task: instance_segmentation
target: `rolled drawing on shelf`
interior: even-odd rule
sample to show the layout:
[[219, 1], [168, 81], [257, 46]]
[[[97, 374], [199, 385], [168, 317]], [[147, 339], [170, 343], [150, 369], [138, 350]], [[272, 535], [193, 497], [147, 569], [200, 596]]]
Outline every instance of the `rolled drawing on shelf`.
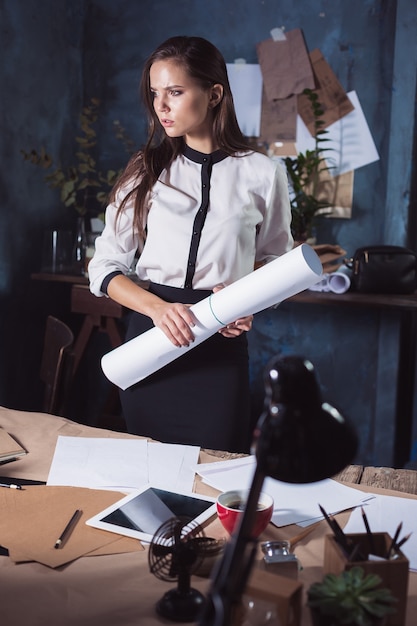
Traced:
[[104, 355], [101, 361], [103, 372], [109, 380], [124, 390], [140, 381], [206, 340], [221, 328], [241, 317], [259, 312], [277, 304], [290, 297], [310, 287], [321, 279], [322, 265], [316, 252], [307, 244], [302, 244], [230, 285], [199, 302], [191, 307], [197, 322], [193, 329], [195, 341], [186, 348], [174, 346], [161, 330], [155, 327]]

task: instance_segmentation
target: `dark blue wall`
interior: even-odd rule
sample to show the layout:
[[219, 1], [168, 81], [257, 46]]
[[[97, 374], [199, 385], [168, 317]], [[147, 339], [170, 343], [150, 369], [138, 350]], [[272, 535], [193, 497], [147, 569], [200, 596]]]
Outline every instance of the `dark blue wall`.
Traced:
[[[39, 356], [45, 315], [53, 309], [65, 315], [68, 293], [34, 284], [29, 274], [39, 269], [42, 234], [46, 227], [72, 224], [71, 218], [60, 205], [57, 195], [47, 188], [37, 170], [21, 160], [20, 149], [43, 146], [65, 163], [71, 160], [80, 103], [95, 95], [103, 101], [98, 155], [101, 166], [122, 166], [127, 157], [112, 133], [112, 120], [119, 119], [139, 146], [143, 140], [146, 126], [138, 101], [138, 83], [142, 63], [151, 50], [164, 39], [175, 34], [194, 34], [207, 37], [221, 49], [228, 63], [241, 56], [249, 62], [257, 62], [255, 43], [268, 38], [273, 27], [302, 28], [308, 49], [320, 48], [346, 91], [356, 90], [381, 159], [355, 172], [352, 220], [322, 220], [317, 229], [318, 242], [338, 243], [350, 254], [362, 244], [381, 243], [414, 244], [415, 233], [408, 234], [414, 126], [417, 55], [417, 9], [415, 0], [209, 0], [117, 0], [0, 0], [2, 97], [0, 103], [2, 140], [0, 150], [0, 316], [2, 339], [0, 362], [0, 404], [30, 410], [39, 408], [41, 389], [38, 380]], [[396, 375], [398, 364], [398, 322], [396, 314], [367, 310], [349, 310], [284, 303], [278, 309], [259, 314], [250, 337], [254, 394], [259, 397], [261, 372], [269, 357], [279, 353], [306, 354], [317, 367], [325, 398], [353, 418], [360, 432], [361, 446], [358, 461], [369, 464], [391, 464]]]

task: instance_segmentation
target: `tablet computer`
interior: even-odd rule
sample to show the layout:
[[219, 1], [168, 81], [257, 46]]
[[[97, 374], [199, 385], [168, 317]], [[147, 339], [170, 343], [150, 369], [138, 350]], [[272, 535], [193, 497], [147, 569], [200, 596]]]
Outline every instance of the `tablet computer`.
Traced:
[[87, 525], [135, 538], [145, 542], [150, 542], [158, 528], [165, 522], [174, 517], [186, 517], [198, 523], [202, 524], [216, 514], [215, 498], [198, 494], [169, 491], [147, 485], [146, 487], [131, 493], [93, 517], [86, 521]]

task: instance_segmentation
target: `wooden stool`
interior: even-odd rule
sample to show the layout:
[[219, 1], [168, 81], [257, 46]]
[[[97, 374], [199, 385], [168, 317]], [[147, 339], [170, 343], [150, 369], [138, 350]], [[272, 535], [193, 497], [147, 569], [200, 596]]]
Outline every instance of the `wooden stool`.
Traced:
[[87, 285], [73, 284], [71, 292], [71, 312], [84, 315], [84, 321], [75, 342], [73, 351], [74, 353], [73, 376], [75, 374], [93, 331], [96, 329], [107, 334], [109, 337], [112, 348], [116, 348], [122, 343], [124, 338], [117, 324], [116, 320], [122, 318], [124, 310], [123, 307], [109, 298], [105, 297], [98, 298], [91, 293]]

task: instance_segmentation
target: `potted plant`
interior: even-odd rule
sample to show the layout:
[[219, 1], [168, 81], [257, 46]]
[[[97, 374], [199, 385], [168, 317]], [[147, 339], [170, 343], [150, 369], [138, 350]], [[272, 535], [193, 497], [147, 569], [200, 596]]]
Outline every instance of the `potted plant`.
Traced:
[[393, 605], [396, 601], [389, 589], [380, 587], [382, 580], [378, 575], [364, 572], [363, 567], [355, 566], [338, 575], [332, 574], [327, 574], [322, 581], [312, 584], [307, 592], [307, 604], [310, 608], [314, 626], [337, 626], [341, 625], [358, 626], [373, 626], [383, 624], [386, 616], [396, 611]]
[[315, 216], [323, 209], [331, 206], [331, 201], [320, 199], [320, 174], [331, 169], [325, 161], [325, 153], [330, 149], [325, 147], [327, 130], [323, 129], [324, 122], [322, 118], [324, 112], [316, 93], [310, 89], [305, 89], [303, 93], [307, 96], [311, 104], [314, 118], [314, 136], [315, 144], [313, 149], [298, 153], [296, 157], [288, 157], [284, 160], [292, 190], [291, 202], [292, 218], [292, 231], [295, 241], [304, 241], [312, 236], [312, 230]]
[[[81, 132], [75, 139], [79, 147], [75, 153], [76, 161], [71, 166], [64, 168], [60, 164], [55, 165], [54, 160], [43, 147], [39, 152], [33, 148], [30, 152], [21, 150], [24, 159], [44, 170], [45, 174], [44, 178], [48, 186], [53, 189], [59, 189], [61, 201], [64, 206], [75, 210], [77, 218], [76, 222], [75, 239], [72, 255], [72, 269], [75, 273], [84, 275], [88, 261], [88, 250], [91, 246], [97, 233], [104, 225], [103, 210], [107, 202], [108, 194], [122, 170], [109, 169], [105, 172], [100, 171], [97, 167], [95, 152], [97, 141], [97, 136], [94, 126], [97, 121], [100, 102], [97, 98], [91, 98], [90, 103], [83, 107], [79, 119]], [[113, 125], [116, 138], [120, 140], [128, 153], [133, 153], [134, 149], [133, 142], [128, 138], [124, 129], [119, 121], [114, 121]], [[85, 221], [86, 215], [95, 219], [100, 226], [92, 229], [95, 233], [87, 234]]]
[[[46, 171], [44, 178], [49, 187], [53, 189], [59, 189], [61, 200], [64, 206], [74, 208], [79, 216], [85, 216], [90, 208], [98, 214], [107, 201], [107, 195], [122, 170], [109, 169], [106, 173], [98, 170], [94, 153], [97, 142], [97, 137], [94, 125], [98, 119], [99, 99], [91, 98], [90, 103], [83, 107], [79, 118], [81, 131], [79, 135], [75, 138], [78, 145], [78, 149], [75, 155], [77, 159], [75, 163], [66, 168], [56, 164], [53, 170], [54, 160], [43, 147], [39, 152], [33, 148], [30, 152], [21, 150], [24, 159]], [[129, 153], [133, 153], [134, 148], [133, 143], [127, 136], [125, 131], [119, 121], [113, 122], [116, 137], [123, 143], [125, 148]]]

